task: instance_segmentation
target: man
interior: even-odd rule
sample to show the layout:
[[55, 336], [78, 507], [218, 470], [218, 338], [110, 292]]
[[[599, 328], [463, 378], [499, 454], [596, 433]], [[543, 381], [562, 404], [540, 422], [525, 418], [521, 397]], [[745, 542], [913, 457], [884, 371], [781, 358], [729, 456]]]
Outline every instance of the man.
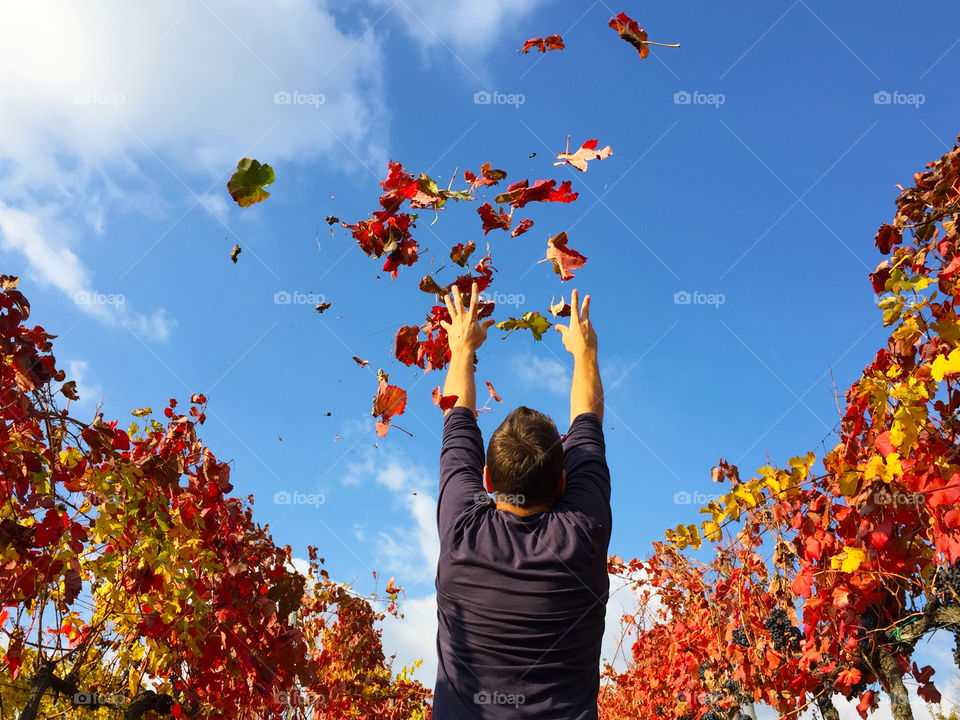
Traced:
[[456, 405], [445, 413], [440, 465], [438, 520], [441, 549], [436, 582], [438, 609], [438, 669], [433, 716], [437, 720], [471, 720], [475, 718], [530, 718], [584, 720], [597, 717], [600, 647], [609, 588], [605, 564], [611, 529], [610, 486], [602, 429], [603, 395], [597, 363], [597, 339], [589, 319], [589, 295], [580, 308], [577, 290], [572, 291], [570, 326], [558, 326], [564, 345], [574, 358], [570, 430], [562, 442], [553, 420], [524, 406], [511, 412], [491, 437], [486, 458], [475, 412], [474, 357], [493, 321], [477, 322], [478, 293], [474, 284], [467, 309], [456, 286], [445, 300], [452, 322], [442, 324], [448, 333], [451, 355], [443, 395], [456, 395]]

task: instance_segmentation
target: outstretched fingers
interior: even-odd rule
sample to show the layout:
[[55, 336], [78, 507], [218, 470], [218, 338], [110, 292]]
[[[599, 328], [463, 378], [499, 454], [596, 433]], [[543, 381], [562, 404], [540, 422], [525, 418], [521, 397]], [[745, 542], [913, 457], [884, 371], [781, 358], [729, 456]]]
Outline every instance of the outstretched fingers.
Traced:
[[478, 299], [477, 285], [475, 281], [471, 286], [469, 313], [468, 322], [472, 324], [475, 320], [477, 315]]
[[589, 320], [589, 315], [590, 295], [586, 295], [584, 298], [580, 315], [581, 320]]
[[571, 300], [570, 304], [571, 310], [571, 319], [570, 321], [571, 325], [579, 323], [580, 319], [580, 315], [579, 310], [580, 310], [578, 290], [573, 288], [571, 295]]

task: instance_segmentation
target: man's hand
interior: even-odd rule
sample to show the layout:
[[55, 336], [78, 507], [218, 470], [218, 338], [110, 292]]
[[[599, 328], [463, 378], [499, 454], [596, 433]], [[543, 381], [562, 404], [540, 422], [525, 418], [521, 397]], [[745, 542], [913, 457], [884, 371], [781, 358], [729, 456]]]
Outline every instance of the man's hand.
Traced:
[[555, 325], [556, 330], [562, 334], [562, 341], [566, 349], [576, 358], [583, 356], [596, 356], [597, 348], [597, 337], [589, 319], [590, 296], [586, 295], [580, 308], [578, 292], [575, 288], [572, 292], [571, 301], [571, 314], [569, 326]]
[[443, 394], [457, 396], [455, 407], [465, 407], [476, 413], [474, 370], [474, 353], [485, 341], [488, 328], [495, 322], [492, 318], [481, 323], [477, 321], [478, 303], [477, 284], [473, 283], [471, 289], [470, 309], [464, 310], [461, 294], [455, 285], [452, 289], [452, 300], [449, 294], [443, 298], [451, 317], [451, 322], [440, 321], [442, 328], [447, 332], [450, 358]]
[[585, 296], [581, 308], [577, 290], [573, 290], [571, 300], [571, 314], [569, 326], [554, 325], [561, 334], [564, 347], [574, 356], [574, 367], [571, 390], [571, 424], [581, 413], [594, 413], [601, 422], [603, 418], [603, 392], [597, 358], [597, 337], [589, 318], [590, 295]]
[[473, 283], [471, 288], [469, 309], [465, 310], [459, 288], [454, 285], [450, 294], [444, 296], [444, 301], [451, 317], [452, 322], [439, 321], [441, 325], [448, 334], [448, 343], [452, 356], [462, 353], [466, 353], [472, 358], [472, 354], [482, 345], [486, 338], [488, 328], [494, 324], [495, 320], [489, 319], [481, 323], [477, 321], [478, 299], [477, 284]]

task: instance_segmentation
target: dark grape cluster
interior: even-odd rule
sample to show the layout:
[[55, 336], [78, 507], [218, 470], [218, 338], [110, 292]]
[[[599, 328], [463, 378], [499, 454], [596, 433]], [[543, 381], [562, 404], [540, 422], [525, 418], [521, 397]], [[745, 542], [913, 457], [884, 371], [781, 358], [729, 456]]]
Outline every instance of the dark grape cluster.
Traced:
[[699, 666], [697, 670], [698, 676], [701, 681], [705, 681], [705, 674], [707, 669], [709, 669], [709, 663], [704, 663]]
[[720, 716], [712, 710], [705, 712], [701, 717], [701, 720], [721, 720]]
[[939, 597], [941, 602], [946, 605], [955, 604], [960, 596], [960, 561], [950, 566], [944, 566], [939, 568], [936, 574], [934, 585], [934, 591]]
[[954, 661], [958, 668], [960, 668], [960, 631], [956, 631], [954, 634], [955, 646], [953, 657]]
[[770, 633], [775, 650], [782, 651], [789, 645], [793, 650], [799, 647], [799, 642], [803, 635], [799, 628], [793, 627], [789, 620], [786, 611], [781, 608], [775, 608], [764, 622], [764, 626]]
[[736, 627], [732, 633], [732, 642], [743, 647], [750, 647], [750, 642], [745, 632], [742, 627]]
[[737, 716], [736, 720], [753, 720], [755, 719], [751, 716], [745, 713], [741, 713]]
[[741, 697], [740, 688], [739, 684], [735, 681], [731, 679], [732, 680], [727, 680], [724, 684], [724, 689], [732, 696], [738, 699]]
[[869, 653], [872, 647], [871, 634], [875, 631], [879, 624], [879, 617], [875, 608], [871, 607], [865, 610], [860, 619], [860, 627], [858, 630], [858, 646], [862, 652]]

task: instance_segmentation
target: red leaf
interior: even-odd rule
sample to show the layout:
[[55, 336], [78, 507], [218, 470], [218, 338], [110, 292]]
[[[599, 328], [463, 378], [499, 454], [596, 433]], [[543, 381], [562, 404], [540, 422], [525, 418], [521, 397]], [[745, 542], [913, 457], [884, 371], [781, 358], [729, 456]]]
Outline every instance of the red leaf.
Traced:
[[875, 693], [872, 689], [862, 693], [860, 702], [856, 707], [856, 709], [862, 718], [866, 718], [869, 709], [872, 707], [874, 699]]
[[373, 401], [372, 415], [379, 418], [376, 424], [377, 434], [381, 437], [386, 436], [392, 416], [404, 413], [407, 396], [406, 391], [396, 386], [388, 385], [388, 376], [381, 368], [378, 372], [379, 387]]
[[498, 208], [496, 212], [488, 201], [481, 206], [476, 208], [482, 220], [482, 225], [485, 236], [491, 230], [499, 228], [505, 230], [509, 230], [511, 225], [511, 216]]
[[486, 385], [489, 391], [491, 398], [500, 403], [502, 403], [502, 400], [495, 390], [494, 387], [490, 381], [486, 381]]
[[555, 272], [561, 275], [561, 281], [565, 281], [574, 277], [572, 270], [577, 270], [583, 267], [587, 258], [576, 251], [567, 247], [568, 237], [564, 231], [548, 240], [546, 259], [552, 262]]
[[571, 154], [567, 152], [557, 154], [556, 156], [560, 162], [555, 162], [554, 166], [569, 164], [584, 173], [587, 169], [587, 164], [589, 160], [602, 160], [612, 155], [612, 150], [609, 145], [598, 151], [596, 149], [599, 140], [593, 139], [585, 142], [578, 150]]
[[883, 224], [879, 229], [875, 237], [875, 243], [882, 254], [889, 254], [893, 246], [902, 243], [902, 232], [889, 224]]
[[399, 361], [408, 366], [418, 364], [418, 355], [420, 347], [419, 335], [420, 329], [418, 326], [403, 326], [398, 331], [395, 337], [395, 356]]
[[565, 46], [560, 35], [550, 35], [552, 36], [531, 38], [525, 42], [520, 52], [524, 54], [528, 53], [530, 49], [535, 48], [540, 52], [545, 53], [549, 50], [563, 50]]
[[491, 162], [486, 162], [481, 167], [481, 172], [479, 177], [470, 171], [464, 171], [464, 179], [471, 184], [470, 192], [475, 192], [478, 187], [498, 184], [499, 180], [506, 178], [507, 174], [505, 171], [491, 168]]
[[647, 35], [644, 29], [638, 26], [638, 23], [622, 12], [610, 20], [609, 27], [617, 30], [621, 38], [635, 47], [638, 51], [641, 59], [648, 57], [649, 53], [649, 46], [647, 42]]
[[469, 258], [476, 248], [475, 242], [470, 241], [467, 244], [459, 243], [452, 248], [450, 254], [450, 259], [456, 264], [462, 267], [466, 267]]
[[510, 204], [513, 208], [523, 208], [528, 202], [557, 202], [570, 203], [577, 199], [578, 193], [571, 192], [571, 181], [564, 181], [560, 186], [556, 188], [556, 180], [537, 180], [533, 186], [529, 186], [528, 180], [524, 179], [508, 186], [507, 192], [498, 195], [494, 200], [498, 203]]
[[516, 237], [526, 232], [528, 229], [534, 225], [534, 221], [528, 219], [524, 219], [511, 231], [511, 237]]
[[455, 395], [441, 395], [441, 386], [437, 386], [432, 393], [433, 404], [439, 406], [441, 410], [445, 411], [454, 407], [459, 397]]

